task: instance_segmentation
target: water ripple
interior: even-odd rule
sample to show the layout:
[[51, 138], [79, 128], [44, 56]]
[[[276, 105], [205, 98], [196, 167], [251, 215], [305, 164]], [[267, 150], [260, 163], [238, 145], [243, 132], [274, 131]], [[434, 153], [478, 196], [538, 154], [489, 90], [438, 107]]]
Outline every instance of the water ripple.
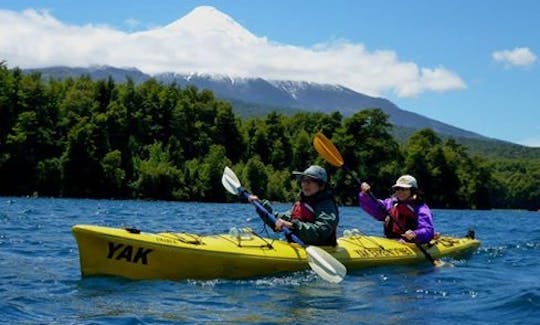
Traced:
[[[310, 270], [265, 277], [241, 280], [131, 281], [113, 277], [80, 278], [77, 246], [70, 230], [73, 224], [94, 224], [121, 227], [128, 226], [154, 232], [170, 230], [206, 234], [226, 232], [233, 226], [250, 227], [259, 232], [264, 229], [252, 206], [247, 204], [227, 204], [26, 198], [0, 198], [0, 313], [3, 322], [13, 324], [201, 324], [224, 323], [275, 324], [280, 323], [303, 324], [332, 323], [355, 324], [517, 324], [536, 323], [540, 316], [540, 289], [538, 278], [540, 271], [540, 226], [536, 221], [539, 214], [520, 211], [479, 211], [445, 210], [436, 211], [436, 230], [449, 234], [463, 235], [469, 227], [474, 228], [483, 246], [468, 259], [450, 260], [454, 267], [434, 268], [427, 264], [398, 267], [385, 267], [351, 271], [341, 284], [326, 283]], [[358, 228], [364, 233], [381, 235], [380, 224], [365, 216], [356, 208], [342, 208], [340, 230]], [[275, 204], [276, 212], [287, 209], [289, 204]], [[505, 236], [511, 231], [512, 237]]]

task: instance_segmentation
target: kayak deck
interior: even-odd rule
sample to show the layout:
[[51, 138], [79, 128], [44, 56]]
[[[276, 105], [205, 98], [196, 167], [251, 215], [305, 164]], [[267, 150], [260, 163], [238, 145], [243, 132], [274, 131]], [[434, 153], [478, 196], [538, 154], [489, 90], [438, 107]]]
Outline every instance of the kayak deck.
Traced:
[[[261, 237], [251, 231], [243, 231], [239, 233], [202, 236], [196, 234], [167, 232], [159, 233], [149, 233], [130, 228], [124, 229], [90, 225], [74, 225], [72, 231], [79, 247], [81, 272], [82, 276], [105, 275], [119, 276], [134, 279], [187, 279], [242, 278], [262, 276], [278, 273], [303, 270], [309, 268], [305, 249], [297, 244], [275, 239]], [[350, 270], [368, 267], [426, 262], [425, 257], [415, 245], [380, 237], [354, 234], [338, 239], [338, 245], [334, 247], [322, 247]], [[476, 250], [481, 244], [478, 240], [466, 237], [460, 238], [442, 236], [424, 248], [435, 258], [464, 256]]]

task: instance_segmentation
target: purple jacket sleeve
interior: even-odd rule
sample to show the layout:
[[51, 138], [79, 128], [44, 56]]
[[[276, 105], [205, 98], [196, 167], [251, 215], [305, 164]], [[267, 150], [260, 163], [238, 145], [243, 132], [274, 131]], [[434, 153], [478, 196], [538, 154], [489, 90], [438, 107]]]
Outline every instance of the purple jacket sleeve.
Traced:
[[[429, 242], [434, 237], [433, 219], [431, 211], [425, 203], [415, 207], [415, 212], [418, 218], [418, 227], [414, 231], [416, 235], [416, 241], [421, 244]], [[383, 221], [392, 207], [394, 200], [390, 198], [383, 200], [378, 200], [378, 203], [372, 199], [368, 193], [359, 192], [358, 196], [359, 202], [359, 206], [367, 213], [376, 219], [376, 220]], [[384, 210], [380, 208], [382, 204]]]
[[416, 241], [421, 244], [429, 242], [434, 236], [433, 217], [430, 209], [425, 203], [420, 205], [415, 208], [418, 218], [418, 226], [416, 230], [414, 230], [416, 234]]
[[[363, 192], [359, 192], [358, 197], [359, 202], [359, 206], [367, 213], [377, 220], [384, 221], [385, 217], [386, 217], [387, 213], [391, 206], [391, 199], [381, 200], [376, 201], [368, 194]], [[385, 210], [381, 209], [381, 203]]]

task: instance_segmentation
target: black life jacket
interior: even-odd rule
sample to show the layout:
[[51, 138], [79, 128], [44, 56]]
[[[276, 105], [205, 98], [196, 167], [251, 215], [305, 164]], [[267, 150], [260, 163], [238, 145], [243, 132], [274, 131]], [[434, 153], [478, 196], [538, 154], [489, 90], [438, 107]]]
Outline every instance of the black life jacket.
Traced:
[[384, 230], [386, 237], [391, 238], [401, 238], [401, 235], [405, 233], [408, 229], [415, 230], [418, 225], [418, 217], [412, 205], [408, 203], [404, 202], [396, 202], [390, 211], [390, 215], [394, 218], [390, 218], [389, 222], [385, 222], [384, 226]]

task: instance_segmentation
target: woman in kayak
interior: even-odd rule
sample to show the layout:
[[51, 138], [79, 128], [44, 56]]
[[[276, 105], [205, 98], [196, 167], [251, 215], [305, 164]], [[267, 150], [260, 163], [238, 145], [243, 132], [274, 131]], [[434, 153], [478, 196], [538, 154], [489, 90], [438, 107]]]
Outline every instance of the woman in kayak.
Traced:
[[408, 175], [402, 175], [392, 187], [396, 193], [393, 196], [384, 200], [377, 200], [370, 192], [370, 185], [364, 182], [360, 185], [359, 200], [359, 204], [362, 209], [376, 219], [384, 222], [384, 231], [387, 238], [399, 238], [409, 242], [413, 242], [421, 244], [429, 242], [434, 236], [433, 217], [430, 209], [421, 197], [418, 188], [416, 179], [412, 176]]
[[[334, 246], [337, 244], [336, 239], [337, 229], [339, 218], [338, 207], [332, 194], [328, 189], [328, 178], [325, 169], [317, 165], [313, 165], [302, 172], [294, 171], [293, 174], [296, 178], [301, 188], [298, 200], [293, 205], [290, 211], [283, 213], [275, 213], [277, 221], [274, 225], [262, 211], [257, 210], [257, 212], [267, 224], [276, 231], [281, 231], [283, 227], [288, 228], [307, 245], [325, 245]], [[263, 200], [262, 205], [272, 214], [272, 209], [270, 204], [267, 200]], [[251, 202], [258, 199], [256, 195], [252, 195], [247, 199]]]

